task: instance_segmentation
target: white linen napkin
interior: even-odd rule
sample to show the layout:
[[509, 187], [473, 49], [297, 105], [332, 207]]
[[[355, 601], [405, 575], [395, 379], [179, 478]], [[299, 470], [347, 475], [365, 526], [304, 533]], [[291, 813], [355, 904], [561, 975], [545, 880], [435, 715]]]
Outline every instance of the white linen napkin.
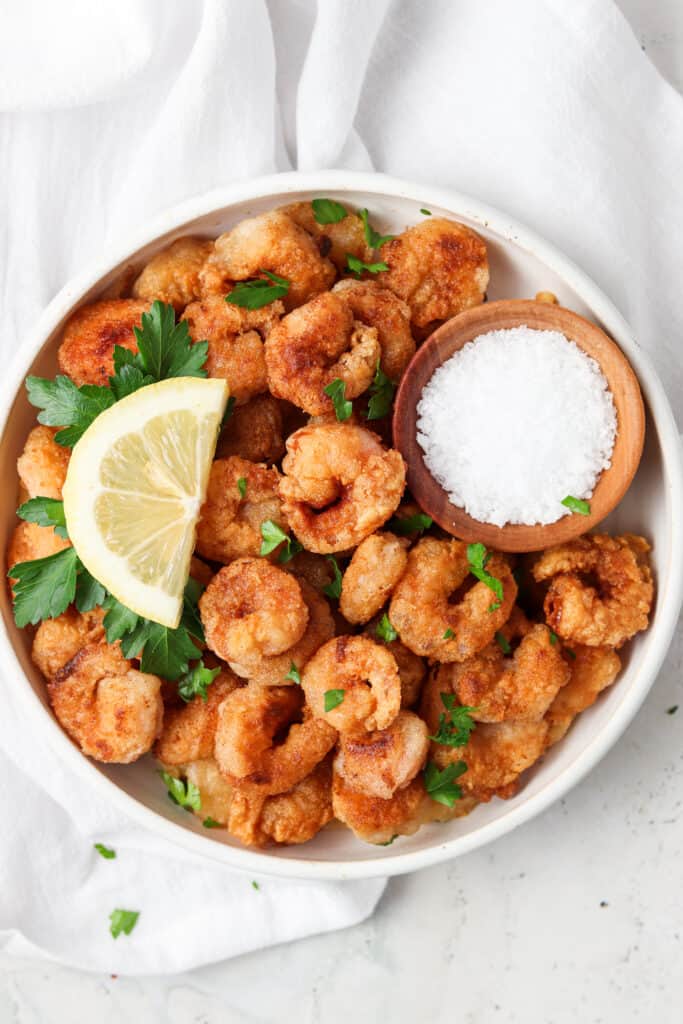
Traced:
[[[175, 202], [231, 180], [279, 170], [331, 167], [371, 168], [460, 189], [507, 210], [555, 242], [587, 270], [618, 304], [655, 360], [680, 414], [683, 367], [677, 348], [683, 329], [679, 279], [683, 253], [683, 104], [651, 65], [611, 0], [487, 0], [269, 0], [174, 0], [74, 0], [66, 7], [39, 0], [0, 3], [0, 165], [3, 205], [0, 227], [0, 354], [6, 362], [39, 312], [64, 282], [119, 235]], [[372, 912], [383, 883], [309, 884], [260, 879], [258, 891], [246, 879], [158, 840], [98, 801], [35, 737], [27, 735], [7, 682], [0, 681], [0, 781], [5, 823], [0, 848], [0, 945], [18, 955], [40, 956], [95, 970], [135, 974], [176, 971], [298, 936], [351, 924]], [[142, 911], [132, 935], [111, 940], [106, 917], [115, 906]], [[91, 848], [96, 840], [118, 849], [116, 861], [103, 861]]]

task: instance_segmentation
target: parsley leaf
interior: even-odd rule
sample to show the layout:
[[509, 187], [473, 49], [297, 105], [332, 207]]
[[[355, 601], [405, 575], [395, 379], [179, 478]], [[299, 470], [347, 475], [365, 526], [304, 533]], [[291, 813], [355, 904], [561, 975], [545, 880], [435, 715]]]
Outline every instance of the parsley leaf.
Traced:
[[455, 633], [450, 627], [445, 630], [445, 631], [443, 635], [443, 639], [447, 640], [455, 637]]
[[342, 204], [334, 200], [327, 198], [317, 198], [311, 201], [315, 222], [322, 225], [336, 223], [344, 219], [349, 213]]
[[94, 843], [94, 847], [98, 852], [104, 859], [115, 859], [117, 855], [115, 850], [107, 847], [101, 843]]
[[72, 447], [98, 415], [105, 409], [114, 404], [115, 398], [109, 387], [99, 387], [95, 385], [84, 385], [79, 388], [65, 375], [57, 375], [54, 380], [30, 376], [25, 379], [29, 402], [41, 410], [37, 418], [40, 423], [64, 428], [55, 435], [55, 441], [65, 447]]
[[254, 880], [252, 880], [251, 884], [253, 889], [259, 892], [260, 888], [260, 887], [259, 883]]
[[209, 816], [204, 819], [202, 823], [203, 827], [211, 829], [212, 828], [219, 828], [224, 827], [222, 824], [210, 816]]
[[290, 680], [299, 685], [301, 684], [301, 675], [296, 665], [292, 660], [289, 671], [285, 676], [285, 680]]
[[500, 649], [505, 656], [510, 655], [512, 650], [510, 644], [507, 639], [502, 632], [496, 631], [495, 635], [495, 639]]
[[425, 208], [420, 208], [420, 213], [421, 213], [426, 216], [430, 216], [432, 215], [431, 211]]
[[207, 690], [221, 672], [221, 668], [211, 669], [206, 667], [201, 659], [189, 672], [182, 676], [178, 682], [178, 693], [182, 700], [187, 703], [199, 695], [205, 703], [208, 698]]
[[367, 209], [363, 209], [358, 212], [359, 217], [363, 223], [365, 239], [368, 246], [374, 250], [378, 249], [386, 242], [393, 240], [394, 235], [390, 235], [382, 236], [373, 229], [369, 222], [369, 214]]
[[342, 574], [340, 569], [334, 556], [330, 555], [326, 558], [332, 567], [334, 576], [333, 581], [323, 587], [323, 593], [327, 596], [334, 599], [338, 599], [341, 595], [342, 579]]
[[551, 629], [549, 629], [549, 639], [552, 646], [556, 645], [558, 641], [558, 637], [556, 633]]
[[169, 797], [174, 803], [187, 810], [199, 811], [201, 808], [201, 801], [200, 792], [196, 785], [189, 780], [185, 781], [172, 775], [165, 771], [160, 771], [159, 773], [167, 788]]
[[678, 708], [678, 705], [674, 705], [670, 707], [669, 707], [666, 712], [669, 715], [673, 715], [677, 712]]
[[221, 430], [225, 427], [228, 421], [231, 417], [234, 411], [236, 400], [233, 395], [229, 396], [227, 401], [225, 410], [221, 424]]
[[447, 765], [441, 772], [435, 763], [429, 761], [424, 771], [425, 789], [432, 799], [450, 808], [454, 806], [455, 802], [462, 797], [462, 789], [454, 780], [461, 776], [467, 769], [467, 765], [463, 760]]
[[376, 274], [383, 271], [387, 271], [389, 267], [387, 263], [383, 261], [371, 263], [367, 263], [352, 254], [347, 254], [347, 266], [350, 271], [359, 277], [363, 271], [368, 271], [369, 273]]
[[57, 617], [73, 602], [76, 591], [78, 557], [72, 546], [47, 557], [18, 564], [10, 568], [8, 575], [13, 578], [14, 616], [17, 625], [20, 629], [29, 624], [36, 624], [44, 619]]
[[483, 543], [474, 543], [467, 546], [468, 567], [471, 574], [482, 582], [493, 591], [498, 600], [489, 607], [489, 612], [496, 610], [502, 602], [503, 596], [503, 587], [501, 581], [487, 572], [485, 568], [491, 556]]
[[589, 516], [591, 512], [591, 507], [589, 502], [572, 496], [567, 496], [562, 500], [561, 504], [566, 507], [574, 513], [585, 516]]
[[84, 613], [90, 611], [96, 607], [101, 606], [106, 596], [106, 590], [89, 572], [82, 564], [79, 559], [77, 567], [77, 576], [75, 602], [77, 608], [79, 612]]
[[430, 528], [433, 522], [432, 518], [424, 513], [420, 512], [411, 516], [405, 517], [392, 517], [387, 525], [387, 529], [401, 536], [408, 536], [414, 533], [419, 534]]
[[398, 638], [398, 633], [393, 626], [390, 621], [387, 613], [385, 612], [377, 625], [375, 629], [375, 633], [378, 638], [387, 643], [391, 643]]
[[175, 322], [175, 312], [173, 306], [157, 300], [152, 303], [150, 311], [141, 315], [141, 328], [133, 328], [139, 352], [129, 364], [137, 366], [144, 374], [149, 375], [156, 381], [177, 377], [207, 377], [207, 371], [203, 368], [208, 352], [208, 342], [204, 340], [192, 345], [187, 321]]
[[114, 909], [110, 915], [110, 932], [115, 940], [122, 933], [130, 935], [138, 920], [139, 916], [139, 912], [122, 909]]
[[[155, 382], [153, 376], [144, 373], [142, 369], [135, 363], [136, 354], [121, 346], [114, 346], [114, 355], [115, 374], [109, 378], [109, 386], [117, 401], [147, 385]], [[125, 352], [125, 356], [120, 355]]]
[[337, 420], [341, 422], [346, 421], [351, 415], [353, 410], [352, 401], [345, 399], [346, 386], [346, 382], [339, 378], [336, 378], [322, 390], [332, 400]]
[[374, 378], [369, 390], [371, 395], [366, 416], [368, 420], [380, 419], [389, 413], [394, 397], [396, 386], [381, 369], [378, 361]]
[[201, 653], [182, 624], [174, 630], [146, 619], [141, 639], [143, 644], [140, 665], [141, 672], [160, 676], [170, 680], [177, 679], [188, 671], [189, 662], [198, 658]]
[[56, 535], [64, 539], [68, 539], [63, 505], [63, 501], [44, 497], [36, 497], [25, 502], [18, 508], [16, 513], [18, 517], [25, 521], [34, 523], [44, 527], [52, 526]]
[[262, 542], [259, 554], [263, 556], [271, 553], [281, 544], [285, 544], [278, 557], [279, 563], [285, 563], [291, 560], [302, 548], [301, 544], [294, 538], [285, 533], [279, 525], [272, 520], [266, 520], [261, 525]]
[[245, 497], [247, 489], [247, 481], [245, 477], [240, 477], [237, 482], [237, 488], [241, 498]]
[[345, 694], [345, 689], [332, 689], [324, 692], [324, 708], [325, 712], [330, 712], [343, 703]]
[[453, 747], [465, 746], [468, 742], [470, 734], [475, 727], [476, 723], [471, 717], [471, 713], [478, 710], [474, 707], [457, 705], [455, 695], [441, 692], [441, 699], [447, 713], [441, 713], [439, 717], [437, 733], [429, 738], [442, 745]]
[[264, 270], [258, 271], [265, 275], [268, 280], [261, 278], [239, 282], [226, 297], [225, 301], [250, 310], [258, 309], [274, 301], [287, 295], [290, 285], [290, 281]]
[[573, 649], [566, 646], [565, 645], [562, 652], [568, 655], [571, 660], [576, 660], [577, 656]]
[[102, 604], [106, 611], [103, 621], [107, 642], [112, 643], [133, 632], [139, 623], [139, 616], [122, 604], [112, 595], [107, 595]]

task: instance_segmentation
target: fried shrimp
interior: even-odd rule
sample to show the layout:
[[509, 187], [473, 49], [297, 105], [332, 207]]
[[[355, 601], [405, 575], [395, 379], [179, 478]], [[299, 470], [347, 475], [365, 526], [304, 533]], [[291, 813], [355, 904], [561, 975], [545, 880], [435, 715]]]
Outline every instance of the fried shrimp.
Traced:
[[352, 789], [336, 771], [333, 775], [333, 786], [332, 799], [334, 816], [349, 827], [359, 839], [378, 845], [388, 845], [397, 835], [412, 835], [419, 829], [422, 820], [420, 813], [426, 799], [422, 775], [416, 778], [404, 788], [397, 790], [390, 799], [363, 794]]
[[76, 385], [107, 385], [109, 377], [114, 373], [114, 348], [116, 344], [137, 353], [137, 344], [133, 331], [133, 327], [140, 327], [142, 314], [148, 311], [150, 303], [145, 300], [115, 299], [102, 301], [81, 307], [69, 320], [64, 328], [63, 339], [58, 351], [58, 361], [60, 372], [70, 377]]
[[390, 603], [389, 618], [404, 644], [416, 653], [443, 662], [464, 661], [485, 648], [508, 618], [517, 593], [517, 588], [509, 563], [503, 554], [492, 553], [485, 570], [502, 585], [502, 601], [498, 601], [495, 594], [484, 582], [472, 580], [472, 584], [462, 596], [461, 591], [468, 581], [469, 567], [466, 543], [456, 540], [439, 540], [424, 537], [409, 553], [407, 567], [395, 588]]
[[646, 557], [651, 547], [642, 537], [627, 535], [616, 537], [597, 534], [577, 538], [572, 542], [554, 547], [543, 553], [532, 567], [536, 581], [551, 580], [544, 604], [547, 623], [560, 637], [568, 641], [593, 646], [619, 647], [638, 632], [647, 628], [653, 597], [652, 574]]
[[337, 283], [332, 290], [347, 306], [355, 320], [377, 330], [381, 351], [380, 368], [395, 383], [399, 380], [415, 352], [416, 345], [411, 332], [409, 306], [390, 291], [374, 281], [355, 280], [348, 278]]
[[104, 640], [103, 609], [98, 608], [86, 613], [80, 613], [74, 607], [70, 607], [55, 619], [46, 619], [38, 627], [33, 642], [31, 655], [32, 659], [41, 672], [47, 679], [51, 679], [65, 665], [73, 659], [81, 648]]
[[147, 263], [134, 283], [132, 289], [133, 297], [149, 301], [158, 300], [174, 306], [177, 313], [199, 296], [199, 273], [205, 261], [213, 250], [213, 241], [187, 236], [177, 239], [157, 254]]
[[279, 209], [313, 237], [322, 256], [330, 259], [340, 273], [348, 272], [347, 255], [352, 255], [366, 262], [372, 258], [372, 252], [366, 245], [363, 224], [357, 215], [349, 211], [343, 219], [335, 223], [320, 224], [316, 221], [312, 204], [308, 202], [298, 202]]
[[270, 657], [281, 654], [293, 646], [302, 638], [308, 623], [309, 613], [298, 582], [292, 575], [260, 558], [239, 558], [218, 572], [200, 598], [199, 606], [208, 646], [220, 657], [236, 668], [240, 675], [247, 676], [263, 657]]
[[31, 522], [23, 521], [14, 528], [7, 553], [7, 564], [9, 569], [21, 563], [41, 559], [57, 553], [71, 546], [70, 541], [61, 538], [56, 535], [52, 527], [43, 527]]
[[390, 651], [396, 662], [399, 673], [401, 685], [401, 709], [411, 709], [418, 701], [427, 672], [427, 664], [422, 658], [414, 653], [398, 639], [387, 642], [378, 636], [377, 629], [380, 619], [376, 618], [369, 623], [364, 630], [364, 635], [368, 636], [376, 642], [380, 642]]
[[289, 438], [282, 468], [285, 475], [280, 484], [284, 512], [295, 534], [306, 549], [319, 553], [334, 553], [355, 547], [388, 520], [400, 502], [405, 483], [405, 465], [398, 451], [384, 449], [375, 435], [363, 428], [340, 423], [304, 427]]
[[332, 775], [329, 759], [325, 759], [307, 776], [286, 792], [271, 796], [264, 796], [259, 790], [252, 787], [240, 787], [233, 792], [228, 819], [228, 828], [231, 834], [249, 846], [265, 846], [272, 842], [283, 845], [299, 844], [309, 841], [332, 819]]
[[[314, 715], [328, 722], [341, 733], [357, 735], [384, 729], [391, 725], [400, 710], [401, 698], [400, 678], [395, 660], [388, 650], [365, 637], [339, 636], [324, 644], [306, 665], [301, 680], [307, 703]], [[332, 710], [326, 710], [326, 694], [331, 690], [341, 699]]]
[[334, 770], [354, 791], [388, 800], [396, 791], [408, 785], [423, 768], [429, 747], [426, 724], [416, 715], [409, 711], [400, 711], [389, 727], [357, 737], [342, 735], [334, 764]]
[[103, 762], [131, 763], [150, 750], [161, 729], [163, 712], [163, 704], [160, 693], [161, 680], [156, 676], [139, 672], [121, 654], [117, 646], [103, 643], [91, 643], [83, 647], [48, 679], [48, 697], [58, 721], [85, 754]]
[[370, 620], [385, 604], [405, 569], [407, 562], [406, 541], [388, 532], [371, 534], [357, 547], [343, 576], [339, 610], [350, 623], [364, 623]]
[[551, 746], [563, 738], [575, 717], [594, 703], [600, 693], [614, 682], [621, 668], [621, 659], [613, 648], [577, 645], [572, 648], [575, 658], [568, 663], [571, 673], [569, 682], [558, 692], [545, 717], [549, 729], [545, 746]]
[[381, 351], [377, 330], [355, 320], [348, 306], [335, 294], [327, 292], [314, 298], [287, 315], [267, 336], [265, 348], [268, 383], [271, 393], [298, 406], [311, 415], [316, 416], [334, 412], [332, 400], [323, 390], [337, 379], [344, 382], [346, 399], [353, 399], [367, 390], [373, 379]]
[[278, 321], [284, 310], [282, 303], [276, 301], [258, 310], [248, 310], [225, 302], [223, 296], [206, 296], [202, 301], [193, 302], [186, 307], [182, 319], [187, 322], [192, 342], [208, 341], [208, 351], [206, 367], [209, 377], [227, 379], [231, 395], [239, 406], [268, 390], [263, 339]]
[[320, 254], [320, 250], [310, 235], [281, 210], [273, 210], [240, 222], [230, 231], [219, 237], [200, 274], [200, 284], [203, 295], [217, 294], [225, 296], [233, 283], [261, 276], [265, 270], [289, 281], [288, 291], [283, 301], [288, 311], [329, 289], [335, 277], [335, 269], [331, 262]]
[[28, 498], [44, 497], [60, 500], [70, 457], [70, 450], [56, 443], [54, 439], [56, 430], [48, 426], [38, 425], [30, 431], [23, 450], [17, 461], [17, 469], [20, 482], [27, 493]]
[[186, 704], [165, 709], [162, 732], [155, 746], [155, 755], [165, 764], [174, 766], [205, 759], [213, 757], [218, 710], [223, 700], [240, 685], [239, 680], [226, 666], [208, 687], [206, 701], [199, 694]]
[[252, 462], [263, 462], [269, 465], [279, 461], [284, 454], [283, 419], [280, 403], [270, 395], [263, 394], [255, 397], [244, 405], [235, 407], [220, 434], [216, 454], [217, 458], [225, 458], [235, 455]]
[[430, 217], [384, 244], [380, 251], [381, 259], [388, 264], [389, 270], [379, 275], [378, 282], [410, 305], [412, 325], [424, 336], [440, 322], [482, 302], [488, 285], [489, 273], [486, 245], [481, 237], [465, 225], [442, 218]]
[[287, 521], [282, 511], [278, 488], [280, 476], [276, 469], [253, 463], [236, 456], [218, 460], [212, 464], [205, 503], [202, 508], [198, 524], [196, 550], [200, 556], [225, 564], [239, 557], [258, 555], [262, 544], [261, 525], [269, 519], [286, 531]]
[[168, 764], [164, 767], [170, 770], [170, 774], [182, 776], [195, 785], [200, 792], [201, 806], [198, 813], [202, 819], [211, 818], [223, 826], [227, 825], [234, 793], [234, 789], [220, 772], [214, 757], [208, 758], [190, 762], [180, 766]]
[[336, 743], [337, 731], [324, 720], [305, 715], [301, 690], [293, 686], [263, 687], [253, 682], [232, 692], [220, 705], [215, 740], [215, 756], [221, 772], [235, 785], [257, 787], [262, 796], [267, 796], [285, 792], [303, 780], [329, 752]]

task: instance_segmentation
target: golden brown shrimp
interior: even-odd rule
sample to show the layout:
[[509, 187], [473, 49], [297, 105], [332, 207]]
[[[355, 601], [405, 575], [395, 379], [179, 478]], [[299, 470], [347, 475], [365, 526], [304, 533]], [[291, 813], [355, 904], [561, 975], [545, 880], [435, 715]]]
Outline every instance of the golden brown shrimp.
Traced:
[[423, 683], [427, 673], [427, 663], [403, 644], [399, 639], [387, 642], [377, 635], [377, 627], [381, 618], [377, 617], [368, 624], [363, 632], [376, 642], [380, 642], [390, 651], [396, 662], [401, 682], [401, 709], [410, 709], [416, 704], [420, 696]]
[[358, 280], [347, 278], [334, 285], [332, 293], [340, 298], [348, 308], [356, 321], [376, 329], [381, 350], [380, 368], [393, 382], [398, 382], [415, 352], [416, 346], [410, 328], [410, 307], [393, 293], [374, 281]]
[[365, 734], [358, 737], [342, 735], [334, 764], [334, 770], [353, 791], [389, 800], [398, 789], [405, 788], [423, 768], [429, 747], [429, 742], [426, 725], [417, 715], [409, 711], [401, 711], [386, 729]]
[[193, 302], [186, 307], [182, 319], [187, 322], [192, 342], [208, 341], [206, 368], [209, 377], [227, 379], [231, 395], [239, 407], [268, 389], [263, 339], [277, 322], [284, 311], [282, 303], [274, 302], [265, 307], [252, 311], [227, 303], [222, 296], [208, 296], [202, 300]]
[[225, 297], [234, 282], [259, 277], [265, 270], [289, 281], [289, 289], [283, 301], [286, 309], [290, 310], [329, 288], [335, 277], [335, 269], [331, 262], [322, 256], [316, 244], [308, 233], [280, 210], [273, 210], [240, 222], [230, 231], [219, 237], [200, 274], [202, 295], [218, 294]]
[[208, 686], [206, 701], [199, 694], [189, 702], [165, 710], [161, 734], [155, 746], [155, 755], [165, 764], [175, 766], [213, 757], [218, 710], [221, 703], [240, 683], [236, 676], [225, 666], [218, 677]]
[[281, 467], [285, 475], [280, 484], [284, 512], [295, 534], [306, 549], [323, 554], [343, 551], [356, 546], [388, 520], [398, 505], [405, 485], [405, 465], [398, 451], [384, 449], [375, 435], [363, 428], [340, 423], [305, 427], [288, 438], [287, 453]]
[[646, 557], [651, 547], [642, 537], [626, 535], [618, 537], [597, 534], [580, 537], [569, 543], [550, 548], [539, 557], [532, 569], [536, 581], [551, 580], [544, 604], [547, 623], [562, 638], [568, 641], [593, 646], [619, 647], [638, 632], [647, 628], [653, 597], [652, 574]]
[[57, 553], [71, 546], [70, 541], [61, 538], [56, 535], [52, 527], [45, 527], [26, 521], [21, 521], [15, 528], [12, 534], [7, 554], [7, 565], [9, 569], [20, 563], [41, 559]]
[[346, 216], [336, 223], [320, 224], [316, 221], [311, 203], [306, 201], [292, 204], [279, 209], [314, 238], [322, 257], [328, 257], [340, 273], [348, 272], [347, 255], [352, 254], [366, 263], [372, 258], [372, 251], [368, 248], [365, 240], [363, 223], [354, 212], [348, 211]]
[[456, 603], [450, 603], [450, 599], [468, 582], [469, 566], [466, 543], [460, 541], [424, 538], [409, 552], [407, 568], [393, 591], [388, 615], [403, 642], [417, 654], [445, 662], [466, 660], [485, 647], [508, 618], [517, 593], [517, 588], [509, 563], [503, 554], [492, 553], [485, 570], [501, 583], [503, 595], [500, 603], [493, 591], [483, 582], [472, 580], [472, 585]]
[[208, 646], [243, 676], [247, 676], [262, 658], [279, 655], [288, 650], [302, 638], [309, 620], [309, 613], [298, 582], [294, 576], [262, 559], [249, 557], [237, 559], [219, 571], [201, 596], [199, 606]]
[[[253, 463], [236, 456], [214, 461], [211, 468], [206, 497], [198, 522], [196, 550], [201, 556], [225, 564], [239, 557], [258, 555], [262, 544], [261, 525], [269, 519], [286, 531], [287, 521], [282, 511], [278, 488], [280, 476], [276, 469]], [[240, 479], [246, 482], [240, 486]]]
[[263, 394], [255, 397], [244, 405], [236, 406], [220, 434], [216, 454], [216, 458], [226, 458], [235, 455], [252, 462], [263, 462], [269, 465], [279, 461], [285, 452], [282, 411], [279, 402], [270, 395]]
[[204, 820], [210, 818], [222, 825], [227, 825], [234, 793], [234, 789], [220, 772], [214, 757], [208, 758], [190, 762], [181, 766], [165, 765], [170, 774], [185, 778], [196, 786], [200, 793], [201, 806], [196, 813]]
[[421, 775], [414, 779], [407, 787], [397, 790], [390, 799], [367, 795], [351, 789], [336, 771], [333, 775], [332, 799], [334, 816], [349, 827], [358, 838], [372, 844], [387, 845], [398, 835], [413, 835], [421, 825], [420, 813], [426, 799], [423, 780]]
[[118, 646], [101, 643], [86, 644], [48, 680], [48, 697], [58, 721], [85, 754], [103, 762], [131, 763], [150, 750], [162, 727], [163, 705], [160, 693], [161, 680], [156, 676], [139, 672], [121, 654]]
[[337, 379], [345, 383], [345, 398], [352, 399], [363, 393], [371, 384], [381, 352], [377, 329], [356, 321], [347, 305], [333, 293], [325, 292], [288, 314], [268, 335], [265, 346], [268, 385], [272, 394], [289, 401], [314, 416], [334, 412], [332, 400], [323, 390]]
[[568, 662], [571, 674], [569, 682], [560, 690], [545, 716], [549, 729], [545, 746], [551, 746], [564, 737], [575, 716], [593, 704], [602, 690], [612, 685], [621, 668], [621, 659], [613, 648], [576, 645], [572, 648], [575, 658]]
[[220, 704], [215, 740], [215, 756], [221, 772], [236, 786], [256, 787], [264, 797], [286, 792], [307, 776], [335, 745], [337, 734], [333, 727], [321, 719], [304, 716], [303, 697], [299, 686], [265, 687], [251, 683], [234, 691]]
[[320, 594], [324, 593], [326, 588], [334, 581], [334, 573], [329, 556], [322, 556], [303, 550], [295, 555], [284, 567], [298, 578], [304, 580]]
[[357, 547], [343, 576], [339, 608], [345, 618], [352, 623], [366, 623], [383, 607], [404, 571], [407, 563], [406, 541], [389, 532], [383, 533], [377, 532], [368, 537]]
[[440, 322], [482, 302], [488, 285], [489, 273], [486, 245], [481, 237], [465, 225], [447, 219], [430, 217], [381, 246], [380, 257], [390, 268], [378, 276], [379, 283], [396, 294], [410, 306], [413, 326], [423, 337]]
[[[325, 720], [342, 734], [360, 734], [388, 728], [397, 716], [401, 702], [401, 686], [396, 662], [388, 650], [365, 637], [340, 636], [329, 641], [321, 647], [306, 665], [301, 680], [307, 703], [314, 715]], [[342, 700], [333, 709], [326, 711], [325, 707], [327, 691], [337, 691]]]
[[17, 461], [17, 469], [20, 481], [26, 491], [28, 498], [44, 497], [60, 500], [70, 457], [70, 450], [56, 443], [54, 439], [56, 429], [39, 424], [30, 431], [23, 450]]
[[103, 625], [104, 609], [96, 608], [86, 613], [80, 613], [73, 607], [69, 607], [65, 612], [53, 619], [46, 619], [38, 626], [33, 642], [31, 655], [32, 659], [43, 675], [48, 679], [52, 678], [61, 668], [74, 658], [81, 648], [104, 640], [104, 629]]
[[313, 838], [332, 818], [331, 769], [329, 759], [325, 759], [307, 776], [286, 792], [271, 796], [264, 796], [259, 790], [252, 787], [240, 787], [233, 792], [228, 819], [228, 830], [246, 845], [264, 846], [272, 842], [285, 845], [304, 843]]
[[133, 327], [140, 327], [142, 314], [148, 311], [150, 305], [148, 301], [129, 299], [116, 299], [102, 301], [81, 307], [68, 321], [64, 329], [62, 341], [58, 351], [58, 361], [60, 372], [69, 376], [78, 387], [85, 384], [107, 385], [109, 378], [114, 372], [113, 348], [117, 345], [137, 353], [137, 344], [133, 331]]
[[177, 239], [154, 256], [145, 266], [133, 284], [132, 293], [135, 298], [151, 301], [158, 300], [174, 306], [177, 313], [199, 296], [199, 273], [205, 261], [213, 250], [213, 241], [189, 236], [185, 236]]

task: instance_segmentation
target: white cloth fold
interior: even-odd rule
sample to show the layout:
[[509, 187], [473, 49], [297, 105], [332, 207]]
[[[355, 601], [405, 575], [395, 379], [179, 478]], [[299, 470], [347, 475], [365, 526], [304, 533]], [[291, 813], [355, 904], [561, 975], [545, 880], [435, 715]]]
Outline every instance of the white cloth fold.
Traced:
[[[368, 167], [469, 192], [527, 222], [574, 257], [616, 301], [655, 360], [679, 415], [682, 411], [683, 363], [678, 353], [683, 324], [679, 279], [683, 253], [683, 103], [647, 60], [612, 0], [487, 0], [248, 0], [125, 0], [73, 1], [65, 8], [45, 0], [0, 1], [0, 180], [3, 184], [0, 226], [0, 353], [6, 362], [39, 312], [66, 280], [99, 254], [111, 240], [177, 201], [238, 178], [291, 168]], [[351, 924], [372, 912], [383, 883], [309, 884], [261, 879], [256, 891], [247, 879], [158, 840], [99, 801], [24, 724], [6, 680], [0, 680], [0, 781], [5, 823], [0, 848], [0, 945], [18, 955], [40, 956], [95, 970], [134, 973], [175, 971], [309, 933]], [[108, 913], [117, 906], [142, 911], [136, 931], [115, 941], [108, 935]], [[103, 861], [91, 847], [98, 840], [117, 849], [117, 860]]]

